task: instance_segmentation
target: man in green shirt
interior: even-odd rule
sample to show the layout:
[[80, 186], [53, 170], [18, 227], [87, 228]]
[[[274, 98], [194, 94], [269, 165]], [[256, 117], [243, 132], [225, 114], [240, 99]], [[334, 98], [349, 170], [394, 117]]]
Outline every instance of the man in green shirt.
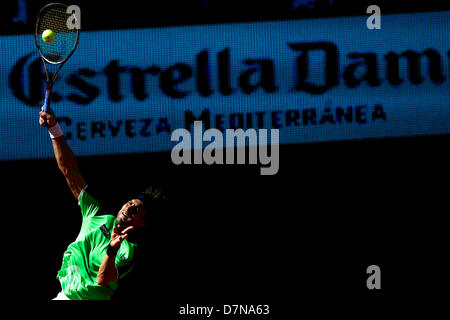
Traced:
[[[61, 129], [57, 123], [53, 112], [45, 113], [42, 108], [39, 121], [40, 125], [47, 127], [51, 137], [55, 156], [59, 168], [63, 174], [73, 194], [78, 201], [82, 216], [82, 224], [80, 232], [75, 241], [69, 245], [63, 256], [62, 266], [57, 276], [60, 282], [62, 290], [54, 300], [109, 300], [112, 294], [118, 287], [118, 279], [128, 273], [137, 248], [136, 244], [127, 241], [129, 232], [145, 225], [144, 217], [147, 212], [147, 207], [152, 199], [161, 196], [159, 189], [149, 194], [145, 193], [137, 195], [125, 203], [119, 211], [116, 216], [104, 212], [98, 201], [91, 196], [87, 188], [87, 184], [81, 175], [74, 155], [66, 143]], [[125, 268], [125, 272], [118, 272]]]

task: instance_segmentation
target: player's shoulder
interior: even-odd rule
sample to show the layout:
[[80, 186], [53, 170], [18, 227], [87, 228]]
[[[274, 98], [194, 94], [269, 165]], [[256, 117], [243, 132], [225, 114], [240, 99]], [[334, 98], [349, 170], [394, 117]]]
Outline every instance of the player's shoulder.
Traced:
[[91, 189], [87, 183], [86, 185], [80, 192], [78, 196], [78, 204], [80, 207], [83, 203], [96, 201], [94, 197], [93, 197], [91, 193]]

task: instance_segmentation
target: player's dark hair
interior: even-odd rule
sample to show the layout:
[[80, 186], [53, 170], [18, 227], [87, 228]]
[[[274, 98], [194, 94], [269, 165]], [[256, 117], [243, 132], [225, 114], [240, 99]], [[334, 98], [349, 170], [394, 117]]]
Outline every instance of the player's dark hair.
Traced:
[[[141, 200], [142, 201], [147, 212], [152, 211], [159, 211], [163, 209], [167, 200], [167, 193], [164, 187], [160, 185], [150, 185], [142, 192], [140, 192], [133, 195], [132, 198]], [[149, 216], [147, 213], [143, 218], [148, 218]]]

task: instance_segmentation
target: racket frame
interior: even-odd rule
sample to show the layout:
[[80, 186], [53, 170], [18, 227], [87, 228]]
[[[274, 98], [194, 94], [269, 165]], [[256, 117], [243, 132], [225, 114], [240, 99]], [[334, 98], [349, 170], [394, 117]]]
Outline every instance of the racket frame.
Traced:
[[[71, 57], [75, 50], [78, 44], [79, 40], [80, 32], [80, 28], [76, 28], [77, 30], [77, 38], [75, 43], [69, 55], [62, 60], [57, 62], [49, 61], [44, 55], [41, 50], [38, 39], [38, 27], [41, 17], [41, 13], [45, 10], [50, 6], [54, 6], [56, 5], [64, 7], [67, 9], [69, 6], [65, 4], [59, 3], [50, 3], [41, 8], [37, 16], [35, 27], [35, 42], [43, 63], [45, 71], [47, 84], [45, 97], [44, 104], [44, 112], [47, 112], [50, 104], [50, 98], [52, 90], [53, 85], [60, 70], [66, 61]], [[50, 79], [50, 74], [47, 65], [47, 63], [54, 65], [60, 65]]]

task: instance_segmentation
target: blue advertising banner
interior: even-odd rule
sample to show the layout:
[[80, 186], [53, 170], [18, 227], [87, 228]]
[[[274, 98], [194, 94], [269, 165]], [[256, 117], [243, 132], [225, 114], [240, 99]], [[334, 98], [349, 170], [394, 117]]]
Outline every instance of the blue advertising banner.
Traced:
[[[366, 23], [368, 16], [157, 28], [82, 32], [77, 50], [63, 67], [54, 86], [53, 107], [70, 146], [77, 156], [169, 151], [177, 143], [171, 141], [171, 132], [179, 128], [192, 129], [194, 120], [202, 120], [205, 129], [254, 128], [279, 129], [280, 144], [287, 144], [450, 133], [450, 12], [429, 12], [416, 14], [381, 15], [381, 29], [368, 30]], [[0, 93], [3, 113], [0, 122], [0, 160], [50, 158], [53, 154], [47, 131], [37, 124], [45, 86], [42, 63], [36, 49], [33, 35], [0, 36]]]

